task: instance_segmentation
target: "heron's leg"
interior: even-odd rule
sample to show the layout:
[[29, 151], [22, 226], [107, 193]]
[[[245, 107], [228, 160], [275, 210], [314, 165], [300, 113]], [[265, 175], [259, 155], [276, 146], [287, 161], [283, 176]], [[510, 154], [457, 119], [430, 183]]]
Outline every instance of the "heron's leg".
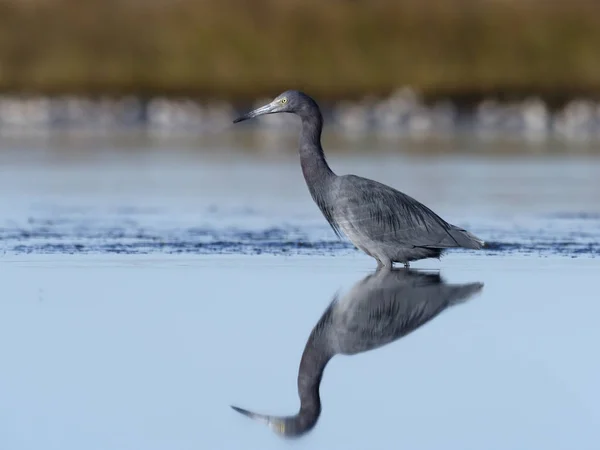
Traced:
[[408, 268], [407, 269], [410, 267], [410, 263], [408, 261], [404, 263], [404, 268]]
[[377, 261], [377, 268], [374, 273], [381, 274], [386, 273], [393, 269], [394, 266], [390, 263], [391, 264], [387, 264], [378, 260]]
[[384, 267], [388, 269], [392, 269], [393, 267], [393, 263], [390, 259], [385, 257], [381, 257], [381, 260], [380, 258], [376, 258], [376, 259], [378, 262], [378, 269]]

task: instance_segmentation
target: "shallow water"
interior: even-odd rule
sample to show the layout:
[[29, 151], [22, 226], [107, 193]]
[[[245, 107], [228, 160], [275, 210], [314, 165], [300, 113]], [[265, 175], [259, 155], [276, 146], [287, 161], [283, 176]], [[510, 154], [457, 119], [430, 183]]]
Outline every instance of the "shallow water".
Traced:
[[331, 156], [329, 161], [338, 173], [352, 172], [380, 180], [413, 195], [456, 224], [464, 226], [490, 243], [484, 252], [454, 251], [441, 259], [414, 263], [414, 268], [438, 271], [448, 284], [483, 282], [482, 293], [444, 312], [409, 335], [383, 347], [353, 356], [335, 356], [326, 368], [321, 388], [323, 411], [314, 429], [290, 444], [262, 425], [231, 411], [230, 403], [262, 413], [294, 414], [299, 408], [296, 380], [300, 358], [310, 332], [338, 290], [345, 292], [375, 269], [374, 261], [335, 238], [308, 196], [295, 155], [263, 159], [236, 152], [140, 151], [101, 148], [76, 153], [49, 148], [21, 153], [4, 150], [0, 167], [0, 277], [4, 295], [0, 305], [1, 403], [0, 414], [0, 449], [270, 449], [289, 444], [303, 448], [373, 449], [399, 447], [418, 449], [596, 449], [600, 422], [596, 320], [600, 309], [594, 289], [600, 268], [600, 164], [590, 158], [538, 158], [410, 157], [405, 155]]
[[[0, 382], [4, 388], [0, 428], [4, 448], [95, 449], [281, 448], [281, 440], [265, 427], [231, 411], [229, 403], [266, 413], [292, 414], [297, 411], [296, 377], [300, 356], [308, 335], [338, 288], [346, 289], [367, 274], [371, 266], [360, 258], [245, 256], [75, 256], [12, 258], [2, 263], [4, 297], [0, 319], [3, 365]], [[459, 255], [446, 258], [441, 274], [449, 283], [484, 282], [481, 295], [444, 313], [405, 338], [380, 349], [354, 356], [336, 356], [326, 369], [322, 385], [323, 413], [314, 430], [296, 444], [304, 448], [386, 448], [399, 445], [421, 449], [448, 448], [596, 448], [600, 416], [597, 378], [600, 364], [594, 356], [598, 336], [596, 322], [600, 309], [594, 290], [598, 266], [596, 260], [511, 256], [483, 259]]]

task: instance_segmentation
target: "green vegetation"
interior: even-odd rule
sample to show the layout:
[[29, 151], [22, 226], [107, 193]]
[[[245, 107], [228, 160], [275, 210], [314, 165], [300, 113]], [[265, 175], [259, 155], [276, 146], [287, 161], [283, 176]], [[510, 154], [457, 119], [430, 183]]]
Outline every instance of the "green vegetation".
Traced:
[[302, 88], [323, 99], [357, 98], [368, 94], [386, 94], [402, 85], [411, 85], [430, 97], [447, 96], [466, 99], [491, 94], [510, 96], [539, 94], [548, 98], [600, 94], [600, 2], [579, 0], [285, 0], [0, 0], [0, 92], [168, 95], [188, 95], [215, 99], [253, 98], [259, 95], [270, 96], [290, 87]]

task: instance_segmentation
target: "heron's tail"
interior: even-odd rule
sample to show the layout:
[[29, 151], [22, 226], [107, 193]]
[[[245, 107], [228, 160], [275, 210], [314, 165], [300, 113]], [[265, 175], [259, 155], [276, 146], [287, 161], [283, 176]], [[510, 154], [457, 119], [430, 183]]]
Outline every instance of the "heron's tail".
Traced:
[[470, 300], [471, 297], [478, 293], [482, 291], [484, 284], [480, 282], [471, 283], [460, 285], [452, 286], [454, 289], [450, 292], [448, 302], [448, 306], [452, 306], [460, 304]]
[[471, 249], [480, 249], [484, 247], [485, 241], [477, 237], [471, 233], [463, 229], [453, 226], [447, 231], [454, 240], [455, 240], [459, 247]]

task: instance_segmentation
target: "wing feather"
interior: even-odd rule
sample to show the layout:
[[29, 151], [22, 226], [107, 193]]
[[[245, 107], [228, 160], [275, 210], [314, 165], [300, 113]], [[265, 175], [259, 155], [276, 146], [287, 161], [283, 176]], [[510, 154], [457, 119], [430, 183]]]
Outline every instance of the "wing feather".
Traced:
[[352, 175], [347, 175], [340, 178], [333, 216], [338, 229], [350, 226], [360, 233], [369, 236], [372, 240], [403, 242], [409, 245], [417, 247], [453, 247], [462, 246], [453, 235], [453, 230], [462, 231], [445, 221], [431, 210], [413, 198], [388, 186], [375, 181]]

